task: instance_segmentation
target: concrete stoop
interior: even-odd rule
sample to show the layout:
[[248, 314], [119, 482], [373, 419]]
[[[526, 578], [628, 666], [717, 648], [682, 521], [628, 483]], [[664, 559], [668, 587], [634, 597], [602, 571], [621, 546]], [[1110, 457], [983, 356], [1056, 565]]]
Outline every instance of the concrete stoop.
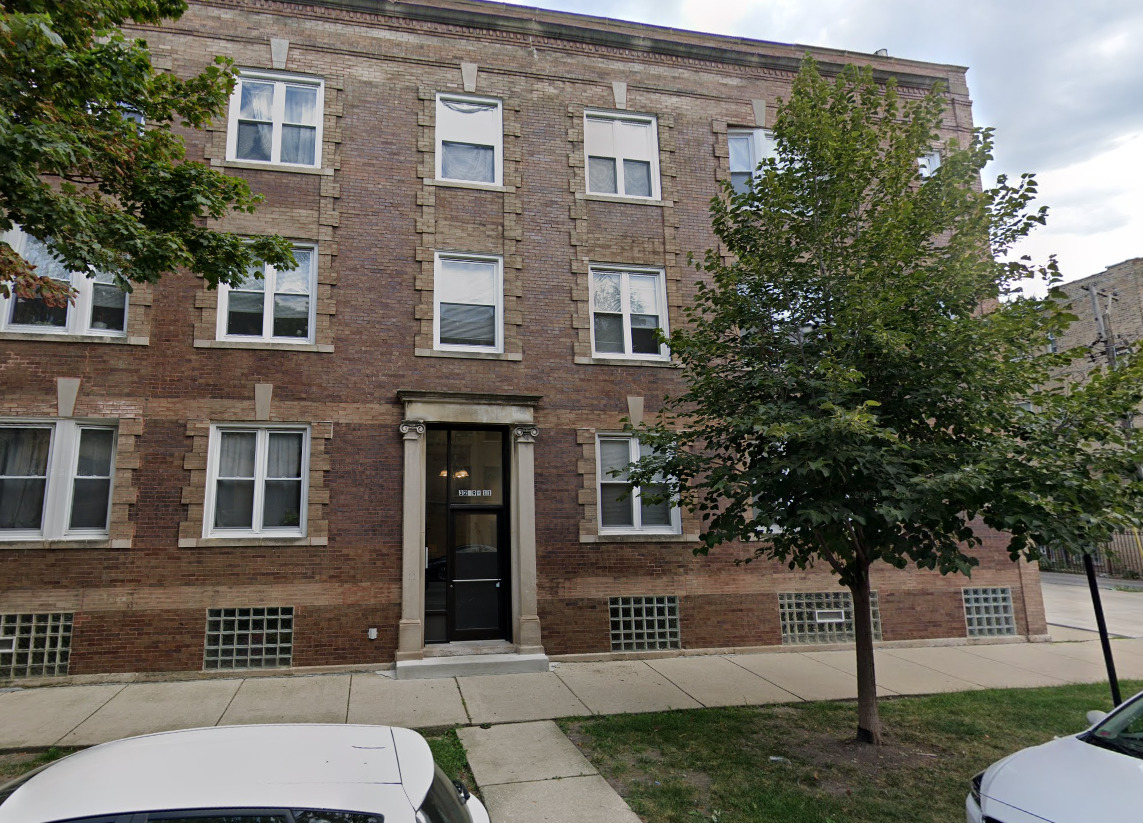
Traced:
[[394, 669], [394, 678], [398, 680], [441, 678], [481, 675], [537, 673], [550, 671], [550, 663], [547, 654], [482, 653], [439, 656], [416, 660], [396, 661]]

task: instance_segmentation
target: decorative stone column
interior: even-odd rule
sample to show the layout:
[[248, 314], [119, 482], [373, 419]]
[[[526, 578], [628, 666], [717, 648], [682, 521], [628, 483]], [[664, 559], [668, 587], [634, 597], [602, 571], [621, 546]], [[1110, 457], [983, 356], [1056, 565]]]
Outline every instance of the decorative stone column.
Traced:
[[425, 423], [421, 420], [409, 419], [398, 425], [404, 441], [402, 560], [402, 605], [396, 661], [423, 659], [424, 639], [423, 634], [425, 550], [424, 540], [425, 458]]
[[542, 654], [541, 631], [537, 605], [534, 444], [539, 432], [535, 425], [514, 425], [511, 430], [513, 435], [515, 463], [513, 474], [515, 489], [513, 515], [513, 530], [515, 534], [515, 565], [513, 576], [515, 622], [513, 636], [519, 654]]

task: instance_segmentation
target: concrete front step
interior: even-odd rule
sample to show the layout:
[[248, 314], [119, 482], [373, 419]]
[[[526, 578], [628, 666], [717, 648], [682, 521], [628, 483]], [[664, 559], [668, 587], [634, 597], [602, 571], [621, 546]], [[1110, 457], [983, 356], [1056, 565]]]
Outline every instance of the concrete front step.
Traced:
[[440, 678], [480, 675], [537, 673], [549, 671], [550, 665], [546, 654], [475, 654], [471, 655], [445, 656], [416, 660], [396, 661], [393, 676], [398, 680]]

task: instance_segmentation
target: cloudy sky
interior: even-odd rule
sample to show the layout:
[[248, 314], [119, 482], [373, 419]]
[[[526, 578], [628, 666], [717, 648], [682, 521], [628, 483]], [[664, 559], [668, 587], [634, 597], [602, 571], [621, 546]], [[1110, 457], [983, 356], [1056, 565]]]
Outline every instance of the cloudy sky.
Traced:
[[990, 185], [997, 174], [1035, 173], [1039, 182], [1039, 202], [1050, 207], [1048, 223], [1022, 249], [1039, 260], [1055, 252], [1067, 281], [1099, 272], [1107, 266], [1143, 254], [1143, 48], [1143, 2], [1136, 0], [648, 0], [530, 0], [526, 5], [786, 43], [806, 44], [871, 53], [885, 47], [892, 56], [966, 66], [976, 123], [996, 128], [996, 161], [986, 170], [985, 183]]

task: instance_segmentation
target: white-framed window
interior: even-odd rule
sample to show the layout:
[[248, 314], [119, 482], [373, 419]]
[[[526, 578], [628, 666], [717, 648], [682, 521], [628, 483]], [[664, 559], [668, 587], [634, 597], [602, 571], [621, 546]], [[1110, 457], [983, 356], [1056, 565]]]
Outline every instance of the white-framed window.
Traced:
[[444, 94], [438, 94], [436, 100], [436, 178], [442, 180], [501, 185], [503, 178], [503, 121], [501, 101], [494, 99]]
[[313, 343], [316, 284], [316, 247], [299, 245], [293, 247], [292, 252], [298, 264], [294, 270], [280, 271], [270, 264], [253, 268], [240, 286], [220, 285], [217, 334], [218, 340], [234, 340]]
[[932, 151], [918, 158], [918, 167], [921, 178], [929, 178], [941, 166], [941, 157], [939, 151]]
[[107, 535], [117, 435], [117, 426], [102, 423], [62, 420], [24, 421], [0, 421], [0, 539], [80, 539]]
[[764, 129], [733, 129], [728, 131], [728, 144], [732, 187], [736, 193], [742, 194], [749, 190], [750, 184], [757, 171], [758, 166], [764, 159], [776, 157], [776, 144], [772, 132]]
[[664, 479], [656, 478], [656, 483], [640, 487], [629, 484], [626, 466], [651, 453], [650, 448], [633, 436], [616, 434], [600, 434], [597, 438], [597, 457], [599, 496], [599, 533], [647, 533], [678, 534], [680, 530], [679, 510], [670, 500], [648, 501], [645, 496], [665, 496], [668, 488]]
[[316, 168], [320, 166], [324, 107], [323, 103], [324, 85], [320, 79], [302, 76], [254, 71], [242, 71], [238, 79], [230, 102], [227, 141], [227, 160]]
[[670, 357], [667, 347], [659, 343], [656, 337], [656, 330], [668, 331], [666, 305], [665, 280], [662, 270], [598, 267], [591, 267], [592, 337], [593, 351], [596, 356], [662, 360]]
[[115, 282], [112, 275], [93, 271], [90, 276], [84, 273], [69, 271], [48, 246], [15, 227], [3, 235], [3, 239], [16, 253], [35, 266], [37, 273], [72, 285], [78, 291], [74, 301], [59, 307], [50, 306], [40, 298], [26, 299], [13, 295], [5, 299], [0, 297], [0, 331], [51, 334], [92, 335], [125, 337], [128, 296]]
[[437, 252], [435, 258], [434, 295], [434, 345], [437, 350], [503, 352], [503, 260], [497, 256]]
[[204, 537], [304, 536], [306, 532], [306, 516], [310, 433], [307, 426], [277, 425], [250, 426], [215, 424], [211, 431], [204, 531]]
[[660, 185], [657, 132], [657, 121], [655, 117], [595, 111], [586, 111], [585, 116], [585, 149], [587, 169], [587, 188], [589, 194], [604, 194], [653, 199], [660, 199]]

